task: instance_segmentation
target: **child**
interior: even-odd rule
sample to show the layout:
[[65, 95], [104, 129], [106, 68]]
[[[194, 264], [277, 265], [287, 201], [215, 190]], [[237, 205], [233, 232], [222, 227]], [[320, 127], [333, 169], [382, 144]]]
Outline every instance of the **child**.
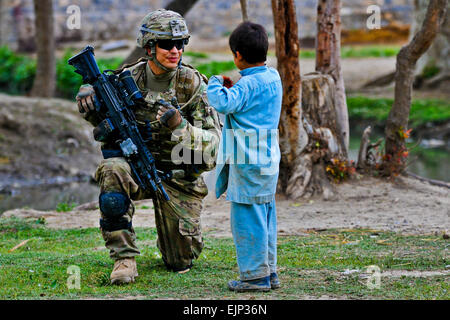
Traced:
[[[280, 116], [282, 99], [282, 86], [280, 76], [276, 70], [265, 65], [268, 47], [268, 36], [263, 26], [249, 22], [244, 22], [237, 27], [230, 36], [229, 44], [234, 57], [235, 64], [241, 71], [242, 78], [233, 86], [228, 88], [228, 79], [221, 76], [211, 76], [207, 92], [209, 103], [219, 112], [225, 114], [225, 123], [217, 160], [216, 177], [216, 195], [218, 199], [226, 190], [227, 194], [226, 200], [231, 201], [231, 228], [236, 249], [237, 261], [240, 273], [240, 281], [228, 281], [229, 289], [236, 292], [259, 291], [266, 291], [280, 287], [276, 269], [277, 251], [276, 247], [277, 237], [275, 198], [279, 170], [280, 152], [277, 140], [277, 130]], [[263, 163], [260, 159], [265, 157], [269, 159]], [[235, 162], [236, 154], [240, 159]]]

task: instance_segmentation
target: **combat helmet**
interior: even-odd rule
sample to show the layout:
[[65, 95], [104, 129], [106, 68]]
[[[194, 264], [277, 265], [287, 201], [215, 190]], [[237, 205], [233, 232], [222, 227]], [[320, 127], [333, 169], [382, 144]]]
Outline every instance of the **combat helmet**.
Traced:
[[172, 11], [163, 9], [159, 9], [150, 13], [142, 20], [137, 41], [138, 46], [142, 48], [150, 48], [151, 50], [150, 60], [155, 62], [160, 68], [166, 71], [173, 71], [173, 70], [162, 65], [156, 58], [156, 40], [183, 40], [185, 46], [188, 44], [190, 36], [185, 20], [179, 13]]

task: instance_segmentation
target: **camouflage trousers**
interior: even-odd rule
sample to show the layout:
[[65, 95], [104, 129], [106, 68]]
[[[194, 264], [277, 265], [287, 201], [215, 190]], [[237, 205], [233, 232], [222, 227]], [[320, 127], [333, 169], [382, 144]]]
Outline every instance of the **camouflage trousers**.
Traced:
[[[161, 194], [155, 194], [143, 191], [134, 180], [129, 166], [124, 158], [111, 158], [102, 161], [96, 172], [95, 177], [100, 187], [100, 192], [123, 192], [132, 200], [139, 200], [152, 198], [155, 212], [155, 222], [158, 236], [157, 245], [161, 253], [163, 261], [168, 268], [175, 271], [182, 270], [191, 265], [193, 260], [199, 257], [203, 246], [200, 221], [200, 214], [203, 207], [202, 201], [208, 192], [202, 178], [200, 180], [203, 185], [199, 187], [179, 180], [174, 180], [163, 184], [171, 200], [164, 201]], [[110, 257], [115, 260], [132, 257], [141, 254], [136, 245], [136, 235], [133, 227], [123, 230], [111, 231], [101, 230], [106, 246], [110, 251]], [[131, 200], [131, 204], [125, 217], [131, 222], [135, 211], [135, 205]], [[101, 218], [105, 219], [104, 215], [101, 211]]]

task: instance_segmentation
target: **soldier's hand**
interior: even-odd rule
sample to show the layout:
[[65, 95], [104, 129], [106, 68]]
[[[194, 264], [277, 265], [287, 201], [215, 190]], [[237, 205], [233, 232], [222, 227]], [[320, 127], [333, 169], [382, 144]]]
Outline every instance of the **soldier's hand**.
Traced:
[[95, 109], [95, 92], [92, 86], [88, 85], [82, 85], [80, 88], [76, 98], [80, 114], [81, 113], [86, 113], [90, 111], [94, 111]]
[[[178, 126], [180, 125], [182, 121], [182, 117], [179, 111], [174, 105], [163, 100], [158, 100], [157, 102], [160, 106], [156, 118], [161, 124], [170, 129], [173, 130]], [[176, 101], [175, 100], [171, 101], [178, 106]]]

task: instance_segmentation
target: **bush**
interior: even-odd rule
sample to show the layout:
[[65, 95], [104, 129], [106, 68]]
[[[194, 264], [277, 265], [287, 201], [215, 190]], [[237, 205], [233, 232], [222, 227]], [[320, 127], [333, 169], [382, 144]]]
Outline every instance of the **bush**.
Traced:
[[[64, 54], [63, 58], [57, 61], [57, 95], [60, 97], [70, 99], [74, 99], [77, 93], [79, 88], [82, 84], [82, 79], [79, 75], [74, 72], [74, 67], [67, 64], [67, 62], [75, 53], [69, 50]], [[97, 62], [101, 71], [109, 69], [113, 70], [118, 68], [123, 60], [119, 58], [101, 59], [100, 57]]]
[[[348, 109], [350, 118], [357, 120], [376, 120], [380, 122], [386, 121], [393, 104], [393, 99], [383, 98], [371, 98], [359, 96], [354, 97], [348, 97], [347, 100]], [[437, 99], [416, 99], [413, 100], [410, 112], [410, 126], [415, 127], [424, 125], [429, 122], [444, 122], [450, 120], [450, 104], [449, 102]]]
[[77, 205], [77, 203], [66, 203], [62, 202], [64, 203], [58, 203], [56, 209], [57, 212], [69, 212], [73, 210]]
[[[27, 93], [31, 90], [36, 72], [36, 61], [24, 55], [17, 54], [5, 46], [0, 47], [0, 61], [3, 61], [0, 65], [0, 91], [11, 94], [16, 94], [23, 95]], [[57, 73], [57, 84], [56, 95], [61, 98], [74, 99], [79, 87], [82, 83], [82, 78], [74, 72], [74, 68], [67, 64], [68, 59], [74, 55], [74, 52], [68, 50], [61, 59], [57, 59], [56, 63]], [[110, 59], [98, 59], [97, 61], [101, 70], [112, 69], [117, 69], [122, 61], [120, 58], [114, 58]]]
[[214, 75], [219, 75], [224, 73], [224, 72], [232, 70], [236, 68], [236, 67], [233, 61], [214, 61], [205, 64], [201, 64], [197, 66], [194, 65], [197, 70], [209, 78]]
[[0, 47], [0, 91], [1, 91], [13, 94], [22, 94], [27, 92], [31, 89], [36, 70], [36, 62], [32, 59], [25, 56], [18, 55], [4, 45], [3, 47]]
[[[348, 58], [368, 58], [391, 57], [396, 56], [400, 50], [400, 46], [367, 46], [359, 47], [347, 46], [341, 48], [341, 58], [345, 59]], [[302, 58], [311, 59], [316, 57], [316, 53], [315, 50], [300, 50], [300, 57]]]

